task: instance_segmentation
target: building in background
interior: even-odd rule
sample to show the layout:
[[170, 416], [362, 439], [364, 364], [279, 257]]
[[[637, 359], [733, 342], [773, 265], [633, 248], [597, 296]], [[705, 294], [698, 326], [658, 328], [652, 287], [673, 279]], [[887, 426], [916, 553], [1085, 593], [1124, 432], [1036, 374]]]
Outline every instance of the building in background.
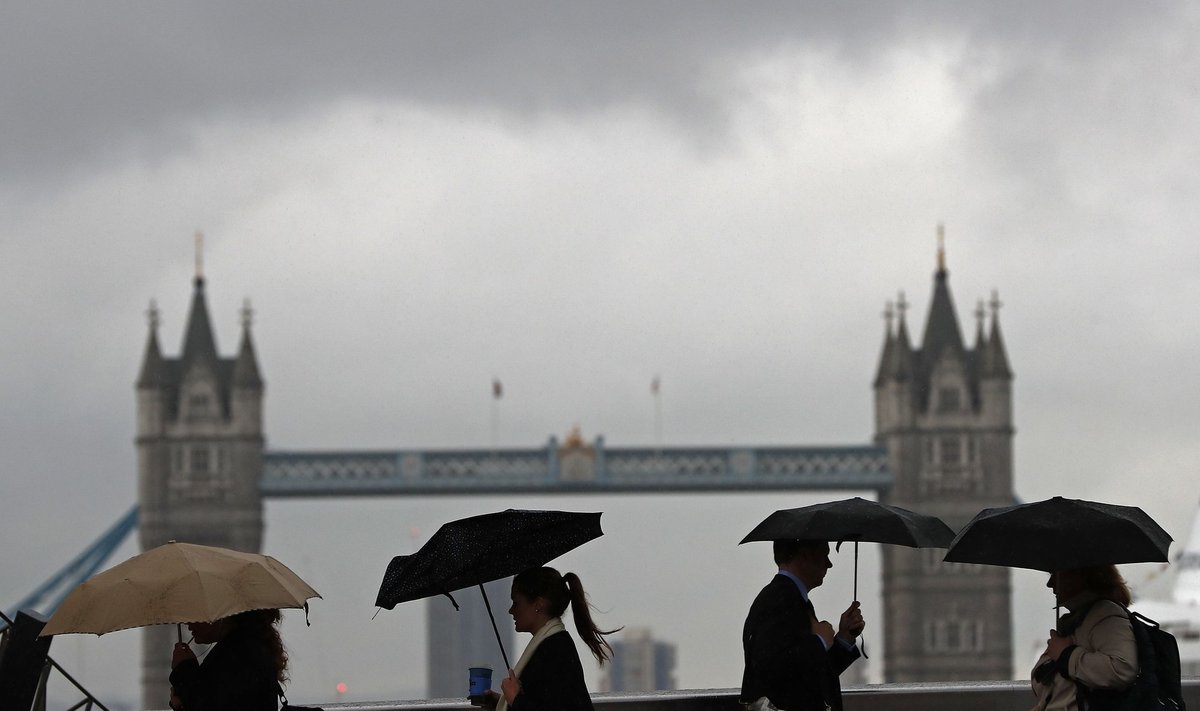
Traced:
[[[137, 384], [138, 528], [143, 552], [173, 540], [259, 553], [263, 529], [263, 510], [259, 485], [263, 464], [264, 442], [262, 412], [264, 389], [251, 339], [249, 307], [243, 310], [241, 342], [236, 357], [224, 358], [219, 355], [206, 304], [204, 278], [198, 266], [180, 357], [164, 358], [158, 345], [158, 310], [151, 305], [149, 332]], [[160, 625], [143, 628], [142, 708], [165, 709], [169, 701], [169, 663], [176, 633], [174, 626]]]
[[677, 687], [674, 672], [677, 658], [675, 645], [654, 640], [649, 628], [631, 627], [624, 630], [619, 638], [610, 642], [613, 652], [612, 659], [605, 666], [606, 673], [602, 680], [601, 685], [603, 691], [627, 692], [672, 690]]
[[[137, 440], [141, 545], [144, 551], [173, 539], [255, 552], [260, 550], [263, 526], [261, 481], [264, 460], [263, 385], [250, 334], [250, 310], [244, 310], [241, 342], [235, 357], [223, 358], [218, 354], [205, 299], [205, 281], [198, 266], [182, 350], [178, 358], [165, 358], [159, 348], [157, 311], [153, 308], [137, 389]], [[943, 249], [939, 246], [932, 300], [919, 348], [911, 346], [902, 296], [896, 313], [889, 309], [884, 344], [874, 385], [876, 443], [886, 449], [893, 485], [879, 495], [885, 502], [940, 517], [953, 528], [961, 528], [979, 509], [1013, 504], [1012, 376], [998, 321], [999, 301], [993, 296], [989, 318], [980, 303], [973, 347], [965, 346], [950, 293]], [[941, 563], [943, 551], [882, 546], [883, 576], [884, 682], [1005, 679], [1012, 678], [1011, 582], [1007, 568]], [[468, 667], [483, 663], [494, 668], [493, 688], [498, 688], [505, 666], [479, 592], [467, 590], [455, 594], [462, 609], [456, 612], [445, 597], [428, 600], [428, 697], [457, 699], [466, 695]], [[624, 649], [608, 673], [612, 690], [674, 689], [675, 649], [630, 629], [612, 646]], [[172, 630], [161, 625], [143, 630], [143, 707], [165, 707]], [[508, 615], [509, 581], [496, 581], [487, 588], [510, 661], [515, 663], [514, 632]], [[564, 480], [571, 480], [574, 449], [564, 447]]]
[[[965, 346], [949, 289], [944, 250], [939, 242], [933, 293], [920, 347], [910, 346], [903, 293], [894, 313], [889, 303], [885, 340], [874, 386], [877, 443], [886, 447], [894, 484], [880, 496], [885, 503], [937, 516], [957, 531], [983, 508], [1013, 505], [1013, 455], [1012, 376], [998, 322], [999, 299], [992, 295], [989, 328], [982, 301], [976, 311], [977, 322], [973, 348]], [[906, 682], [950, 680], [1001, 680], [1013, 678], [1010, 570], [1002, 567], [943, 563], [944, 550], [910, 548], [882, 545], [885, 641], [883, 681]]]
[[498, 630], [511, 664], [515, 664], [518, 657], [515, 647], [515, 632], [511, 616], [506, 613], [510, 606], [511, 578], [505, 578], [484, 585], [496, 622], [494, 630], [481, 594], [477, 588], [461, 590], [453, 593], [458, 609], [444, 595], [425, 600], [427, 627], [427, 685], [426, 694], [428, 698], [465, 698], [468, 694], [469, 667], [489, 666], [493, 669], [492, 688], [497, 691], [507, 670], [495, 636]]

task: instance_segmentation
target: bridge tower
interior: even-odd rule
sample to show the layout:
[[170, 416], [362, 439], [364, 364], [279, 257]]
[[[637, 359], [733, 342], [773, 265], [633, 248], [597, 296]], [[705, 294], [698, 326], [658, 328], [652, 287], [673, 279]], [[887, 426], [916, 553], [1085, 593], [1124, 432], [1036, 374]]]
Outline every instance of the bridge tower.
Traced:
[[[264, 390], [251, 337], [249, 306], [243, 309], [241, 343], [235, 358], [220, 358], [211, 326], [204, 291], [205, 281], [198, 266], [182, 350], [178, 358], [163, 358], [158, 341], [158, 310], [152, 302], [149, 312], [149, 333], [136, 389], [139, 520], [140, 544], [144, 551], [173, 540], [259, 552], [263, 528], [263, 510], [259, 486], [263, 457], [262, 401]], [[175, 632], [166, 625], [143, 629], [142, 708], [166, 708], [169, 697], [169, 660]]]
[[[974, 347], [964, 345], [949, 288], [941, 226], [932, 298], [920, 348], [910, 346], [902, 292], [895, 311], [889, 302], [885, 338], [874, 388], [877, 443], [886, 447], [894, 483], [882, 498], [886, 503], [938, 516], [957, 531], [984, 507], [1006, 506], [1014, 503], [1013, 464], [1012, 377], [998, 321], [999, 301], [992, 294], [990, 329], [985, 329], [985, 312], [981, 301], [976, 311], [977, 324]], [[883, 598], [886, 609], [884, 681], [891, 682], [1012, 679], [1011, 584], [1009, 570], [1001, 567], [942, 563], [943, 550], [883, 546]]]

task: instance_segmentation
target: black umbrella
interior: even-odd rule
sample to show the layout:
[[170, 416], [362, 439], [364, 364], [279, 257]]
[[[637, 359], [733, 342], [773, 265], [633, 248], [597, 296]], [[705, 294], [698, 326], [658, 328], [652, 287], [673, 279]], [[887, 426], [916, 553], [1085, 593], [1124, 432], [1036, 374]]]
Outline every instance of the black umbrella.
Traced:
[[377, 597], [376, 606], [392, 610], [398, 603], [444, 594], [459, 608], [450, 592], [477, 585], [481, 592], [506, 665], [508, 661], [483, 585], [542, 565], [602, 534], [599, 513], [586, 513], [510, 509], [505, 511], [466, 518], [444, 524], [414, 555], [397, 556], [389, 563]]
[[857, 599], [857, 565], [858, 543], [862, 541], [894, 544], [917, 548], [947, 546], [954, 537], [954, 532], [938, 518], [914, 512], [901, 508], [855, 497], [848, 499], [776, 511], [758, 525], [740, 542], [786, 540], [854, 541], [855, 548], [854, 599]]
[[1140, 508], [1057, 497], [1043, 501], [1006, 507], [985, 509], [975, 516], [955, 537], [944, 559], [948, 562], [975, 563], [1032, 569], [1048, 572], [1104, 565], [1139, 562], [1165, 562], [1172, 538]]

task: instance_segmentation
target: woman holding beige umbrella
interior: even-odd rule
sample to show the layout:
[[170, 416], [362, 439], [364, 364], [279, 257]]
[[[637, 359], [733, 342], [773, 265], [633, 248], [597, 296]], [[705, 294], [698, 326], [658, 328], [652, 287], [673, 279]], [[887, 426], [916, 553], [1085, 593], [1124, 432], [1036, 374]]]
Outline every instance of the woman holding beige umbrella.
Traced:
[[281, 613], [276, 608], [243, 612], [211, 622], [188, 623], [187, 627], [197, 643], [214, 645], [201, 663], [187, 643], [175, 644], [172, 655], [170, 680], [172, 687], [171, 708], [177, 711], [204, 711], [236, 708], [251, 711], [276, 711], [282, 681], [286, 679], [287, 657], [277, 627]]
[[170, 681], [174, 687], [170, 705], [177, 711], [208, 711], [212, 709], [276, 710], [288, 662], [277, 629], [281, 608], [308, 608], [307, 599], [321, 596], [287, 567], [270, 556], [173, 541], [136, 556], [79, 584], [65, 599], [43, 628], [42, 635], [77, 633], [103, 634], [118, 630], [158, 624], [187, 625], [195, 642], [214, 645], [202, 662], [180, 638], [172, 653]]

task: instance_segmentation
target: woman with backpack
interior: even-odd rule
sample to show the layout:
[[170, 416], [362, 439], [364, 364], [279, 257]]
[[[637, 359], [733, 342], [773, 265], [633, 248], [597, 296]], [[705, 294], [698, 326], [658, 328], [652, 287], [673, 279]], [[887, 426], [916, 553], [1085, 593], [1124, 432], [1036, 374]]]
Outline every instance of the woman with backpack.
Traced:
[[1131, 687], [1138, 674], [1137, 644], [1126, 608], [1132, 602], [1129, 588], [1115, 566], [1109, 565], [1053, 572], [1046, 585], [1053, 590], [1057, 605], [1066, 608], [1068, 613], [1059, 618], [1056, 630], [1051, 630], [1046, 649], [1035, 664], [1032, 675], [1032, 686], [1037, 699], [1034, 711], [1071, 711], [1106, 708], [1106, 701], [1118, 699], [1122, 691]]

